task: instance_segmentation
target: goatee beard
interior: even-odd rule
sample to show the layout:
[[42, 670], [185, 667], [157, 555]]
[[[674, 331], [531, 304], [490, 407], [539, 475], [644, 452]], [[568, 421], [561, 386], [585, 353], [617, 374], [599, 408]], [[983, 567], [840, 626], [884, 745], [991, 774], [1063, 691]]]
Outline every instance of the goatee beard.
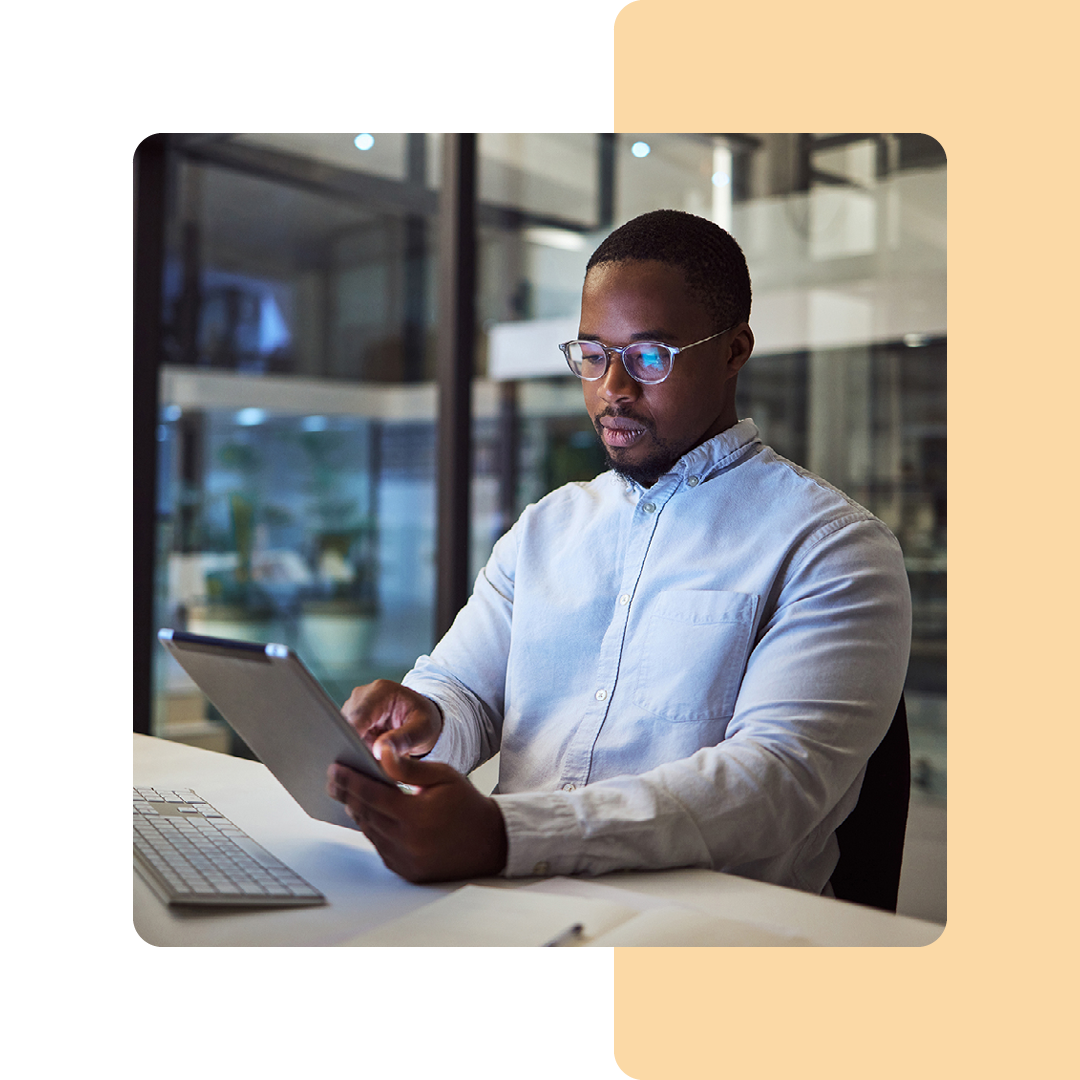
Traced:
[[641, 462], [634, 464], [616, 462], [605, 449], [605, 460], [608, 468], [625, 480], [634, 482], [643, 487], [650, 487], [662, 476], [669, 471], [676, 462], [677, 458], [673, 460], [659, 452], [652, 455]]
[[636, 463], [622, 462], [616, 460], [603, 440], [602, 433], [603, 429], [599, 422], [601, 416], [629, 415], [609, 408], [593, 420], [608, 469], [625, 480], [631, 481], [643, 487], [650, 487], [674, 466], [682, 455], [673, 447], [656, 436], [653, 426], [641, 417], [631, 417], [645, 426], [655, 445], [654, 450], [646, 458]]

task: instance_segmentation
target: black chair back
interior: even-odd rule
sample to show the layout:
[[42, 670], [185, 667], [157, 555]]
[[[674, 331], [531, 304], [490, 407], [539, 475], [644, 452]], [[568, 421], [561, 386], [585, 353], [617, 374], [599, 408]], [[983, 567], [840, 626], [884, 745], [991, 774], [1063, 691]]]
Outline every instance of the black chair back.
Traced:
[[837, 898], [896, 912], [910, 794], [911, 775], [910, 752], [905, 701], [901, 696], [894, 718], [883, 740], [869, 759], [863, 784], [856, 806], [835, 832], [841, 853], [830, 882]]

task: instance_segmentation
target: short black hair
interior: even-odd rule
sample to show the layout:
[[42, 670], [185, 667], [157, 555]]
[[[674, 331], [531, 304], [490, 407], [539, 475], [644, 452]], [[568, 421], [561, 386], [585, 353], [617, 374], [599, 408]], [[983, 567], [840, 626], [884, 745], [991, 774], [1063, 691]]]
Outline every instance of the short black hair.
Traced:
[[596, 265], [633, 260], [654, 260], [678, 267], [684, 272], [689, 289], [705, 306], [714, 320], [718, 331], [749, 319], [751, 302], [751, 285], [745, 257], [739, 245], [728, 232], [710, 220], [681, 211], [662, 209], [641, 215], [614, 230], [593, 253], [586, 267], [586, 275]]

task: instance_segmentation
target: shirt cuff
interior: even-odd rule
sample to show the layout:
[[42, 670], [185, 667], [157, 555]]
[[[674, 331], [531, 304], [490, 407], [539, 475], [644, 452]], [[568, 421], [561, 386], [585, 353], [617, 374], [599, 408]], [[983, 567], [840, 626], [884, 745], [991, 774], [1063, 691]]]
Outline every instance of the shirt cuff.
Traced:
[[407, 675], [402, 684], [436, 703], [443, 717], [443, 726], [438, 740], [430, 752], [425, 756], [425, 760], [449, 764], [458, 771], [467, 774], [477, 763], [480, 755], [479, 740], [470, 732], [468, 725], [455, 718], [463, 713], [467, 714], [470, 704], [464, 697], [447, 685], [438, 684], [437, 688], [428, 681], [419, 678], [411, 679]]
[[508, 859], [502, 876], [511, 877], [566, 875], [578, 872], [583, 838], [578, 819], [569, 796], [556, 792], [541, 793], [522, 793], [493, 796], [503, 816], [508, 842]]

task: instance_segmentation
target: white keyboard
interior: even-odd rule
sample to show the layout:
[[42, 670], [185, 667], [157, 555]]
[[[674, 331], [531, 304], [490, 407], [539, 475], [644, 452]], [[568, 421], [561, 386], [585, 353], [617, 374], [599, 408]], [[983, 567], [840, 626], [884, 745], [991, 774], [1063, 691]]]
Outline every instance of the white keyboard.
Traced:
[[150, 787], [133, 788], [134, 868], [166, 904], [251, 906], [301, 906], [327, 903], [325, 896], [256, 842], [190, 789], [157, 789]]

